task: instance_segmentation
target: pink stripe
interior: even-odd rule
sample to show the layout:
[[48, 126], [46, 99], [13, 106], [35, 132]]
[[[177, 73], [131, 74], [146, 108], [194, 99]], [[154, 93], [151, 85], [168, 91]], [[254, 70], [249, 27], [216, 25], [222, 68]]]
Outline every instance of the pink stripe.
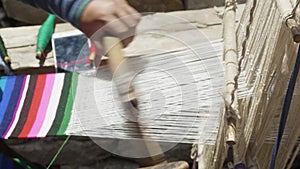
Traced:
[[20, 101], [21, 101], [24, 90], [25, 84], [26, 84], [27, 76], [24, 76], [23, 82], [22, 84], [22, 88], [19, 94], [19, 96], [17, 104], [14, 110], [14, 112], [13, 117], [7, 129], [4, 134], [5, 137], [7, 135], [9, 131], [12, 126], [12, 125], [15, 120], [19, 120], [17, 119], [16, 118], [16, 114], [20, 105]]
[[28, 137], [37, 137], [37, 135], [39, 132], [42, 126], [46, 116], [47, 110], [49, 103], [53, 87], [54, 86], [55, 74], [48, 74], [46, 80], [45, 88], [44, 89], [41, 102], [40, 103], [39, 110], [38, 108], [37, 116], [33, 125], [30, 132], [29, 131]]

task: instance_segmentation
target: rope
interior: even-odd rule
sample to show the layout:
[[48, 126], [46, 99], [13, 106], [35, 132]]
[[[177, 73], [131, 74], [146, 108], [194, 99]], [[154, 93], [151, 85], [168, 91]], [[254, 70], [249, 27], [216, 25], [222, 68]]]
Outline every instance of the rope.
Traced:
[[235, 77], [234, 78], [234, 83], [235, 81], [233, 92], [232, 90], [231, 96], [232, 100], [231, 101], [230, 108], [232, 108], [234, 103], [235, 97], [235, 92], [237, 91], [238, 87], [238, 79], [240, 75], [242, 67], [242, 63], [246, 55], [247, 43], [248, 40], [250, 36], [250, 32], [251, 34], [250, 28], [253, 22], [254, 18], [254, 12], [257, 4], [257, 0], [253, 0], [253, 2], [252, 6], [250, 10], [250, 15], [248, 24], [246, 28], [246, 33], [245, 38], [242, 43], [242, 46], [241, 57], [238, 64], [238, 71]]
[[295, 65], [292, 73], [291, 76], [286, 94], [283, 107], [282, 110], [280, 122], [279, 126], [278, 133], [273, 150], [271, 163], [270, 165], [270, 169], [274, 169], [275, 167], [275, 163], [278, 152], [279, 147], [281, 142], [285, 127], [289, 111], [294, 92], [295, 86], [297, 79], [299, 71], [300, 65], [300, 45], [299, 45], [297, 57]]
[[91, 64], [91, 60], [88, 58], [81, 58], [83, 59], [79, 59], [74, 61], [66, 62], [68, 63], [57, 62], [57, 65], [61, 67], [70, 66], [74, 66], [74, 65], [82, 63]]
[[194, 169], [198, 168], [198, 163], [197, 165], [198, 159], [198, 146], [195, 142], [192, 146], [190, 157], [193, 161], [193, 164], [192, 169]]
[[68, 142], [71, 136], [69, 135], [63, 143], [53, 158], [47, 168], [47, 169], [51, 169], [50, 168], [56, 160], [59, 155], [60, 154], [62, 150]]
[[297, 0], [296, 4], [292, 11], [292, 17], [295, 17], [296, 11], [300, 3], [300, 0]]

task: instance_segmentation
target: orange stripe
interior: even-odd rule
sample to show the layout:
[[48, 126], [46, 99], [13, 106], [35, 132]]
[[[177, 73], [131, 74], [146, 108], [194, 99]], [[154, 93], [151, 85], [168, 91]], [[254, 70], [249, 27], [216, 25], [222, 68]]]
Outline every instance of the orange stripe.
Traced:
[[42, 97], [47, 75], [46, 74], [44, 75], [38, 75], [38, 76], [34, 93], [30, 107], [26, 121], [24, 126], [23, 129], [18, 137], [21, 138], [26, 138], [28, 135], [36, 119], [38, 111]]

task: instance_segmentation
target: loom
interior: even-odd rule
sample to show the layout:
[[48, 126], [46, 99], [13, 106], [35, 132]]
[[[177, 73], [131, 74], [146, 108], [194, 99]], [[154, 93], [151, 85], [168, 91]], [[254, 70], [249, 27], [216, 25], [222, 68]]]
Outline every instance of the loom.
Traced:
[[[118, 95], [112, 81], [112, 76], [107, 65], [101, 67], [96, 77], [87, 76], [83, 74], [73, 73], [63, 73], [40, 75], [14, 76], [1, 77], [2, 87], [4, 92], [1, 106], [6, 107], [1, 114], [3, 121], [0, 128], [2, 138], [34, 138], [38, 137], [72, 135], [77, 136], [88, 136], [94, 138], [113, 139], [123, 139], [126, 146], [134, 140], [138, 140], [140, 133], [136, 131], [136, 126], [122, 114], [126, 112], [118, 100]], [[204, 43], [195, 47], [193, 51], [185, 49], [177, 51], [129, 57], [130, 67], [136, 72], [141, 72], [134, 80], [140, 104], [142, 131], [144, 136], [159, 142], [162, 146], [164, 151], [171, 149], [177, 143], [193, 143], [198, 141], [202, 144], [213, 144], [217, 135], [219, 112], [219, 106], [223, 101], [222, 91], [223, 87], [223, 70], [219, 62], [221, 55], [222, 45], [221, 41], [215, 41], [213, 45]], [[136, 153], [126, 154], [122, 151], [114, 151], [112, 145], [103, 144], [98, 139], [97, 143], [102, 147], [119, 155], [134, 157], [145, 157], [144, 153]], [[240, 94], [244, 96], [248, 95], [249, 88], [244, 87], [244, 91], [240, 90]], [[207, 82], [211, 76], [213, 83]], [[200, 87], [202, 93], [196, 93]], [[201, 124], [200, 129], [197, 124]], [[201, 100], [196, 99], [200, 96]], [[212, 49], [210, 51], [203, 49]]]
[[[123, 128], [127, 121], [119, 113], [124, 111], [118, 103], [114, 87], [111, 81], [111, 74], [105, 65], [98, 73], [98, 78], [81, 75], [77, 73], [63, 73], [39, 75], [13, 76], [1, 76], [1, 88], [4, 89], [1, 104], [1, 121], [6, 122], [1, 124], [1, 133], [2, 138], [16, 137], [22, 138], [33, 137], [44, 137], [48, 135], [63, 135], [67, 134], [78, 135], [84, 135], [107, 138], [131, 138], [126, 133], [130, 132], [130, 128]], [[174, 61], [174, 58], [170, 58], [170, 53], [160, 54], [129, 58], [130, 62], [130, 66], [136, 70], [140, 70], [142, 66], [148, 67], [148, 63], [152, 69], [146, 69], [136, 77], [138, 94], [141, 99], [141, 110], [146, 112], [143, 119], [149, 130], [149, 135], [160, 141], [175, 142], [180, 141], [184, 143], [192, 143], [198, 140], [198, 127], [196, 123], [208, 124], [217, 127], [216, 119], [218, 118], [219, 107], [218, 106], [222, 101], [222, 82], [223, 70], [217, 68], [219, 62], [216, 62], [220, 57], [222, 47], [220, 41], [216, 41], [213, 46], [220, 49], [218, 53], [212, 52], [211, 53], [203, 52], [204, 45], [199, 46], [197, 50], [198, 54], [207, 57], [200, 61], [210, 63], [211, 74], [215, 79], [216, 84], [209, 84], [207, 81], [207, 73], [204, 67], [199, 71], [197, 63], [198, 57], [192, 58], [193, 53], [187, 50], [175, 52], [171, 55], [181, 57], [180, 60]], [[178, 75], [178, 68], [186, 69], [186, 64], [181, 64], [181, 60], [185, 61], [189, 67], [191, 72], [199, 73], [195, 79], [183, 79], [178, 85], [193, 85], [193, 89], [204, 88], [199, 95], [193, 91], [184, 94], [192, 94], [193, 98], [197, 98], [200, 94], [202, 101], [198, 104], [196, 99], [184, 103], [189, 105], [185, 106], [175, 98], [180, 98], [177, 83], [170, 81], [169, 74], [161, 73], [155, 78], [155, 74], [160, 69], [165, 68], [160, 66], [169, 63], [177, 63], [167, 68], [174, 71], [174, 76]], [[157, 90], [158, 94], [154, 99], [156, 104], [162, 107], [148, 107], [150, 96], [152, 90]], [[175, 134], [186, 129], [181, 127], [189, 127], [192, 126], [186, 138]], [[160, 92], [167, 92], [166, 94], [170, 95], [163, 104], [158, 104], [162, 96]], [[215, 136], [216, 131], [203, 131], [204, 136]], [[158, 112], [165, 104], [174, 106], [170, 108], [166, 107], [167, 112]], [[213, 98], [219, 98], [211, 109], [211, 102], [204, 101]], [[242, 95], [246, 96], [249, 89], [244, 86], [244, 91], [239, 91]], [[77, 128], [80, 123], [84, 124], [88, 123], [90, 124], [81, 129]], [[111, 130], [117, 130], [116, 136], [111, 135]], [[202, 115], [198, 115], [198, 109], [202, 110]], [[179, 112], [181, 106], [186, 108]], [[206, 86], [210, 85], [215, 85], [216, 88]], [[159, 130], [170, 130], [164, 133]], [[146, 64], [140, 64], [142, 59]], [[101, 86], [99, 89], [94, 86]], [[153, 117], [158, 121], [154, 122]], [[150, 77], [153, 81], [149, 82]]]
[[[240, 99], [238, 102], [241, 119], [237, 125], [237, 144], [233, 146], [234, 150], [233, 156], [234, 164], [244, 163], [255, 168], [269, 168], [272, 156], [272, 152], [274, 141], [277, 136], [279, 120], [285, 91], [291, 71], [296, 59], [297, 46], [299, 31], [295, 31], [295, 20], [298, 22], [298, 1], [282, 1], [278, 0], [270, 1], [260, 1], [253, 0], [247, 1], [240, 23], [237, 27], [237, 51], [241, 51], [238, 55], [241, 65], [241, 71], [245, 73], [245, 82], [249, 85], [254, 86], [252, 95], [248, 97]], [[298, 104], [293, 104], [289, 113], [285, 129], [283, 138], [281, 142], [276, 162], [275, 168], [280, 168], [291, 167], [294, 158], [297, 153], [298, 138], [300, 134], [297, 125], [299, 122]], [[299, 99], [296, 88], [293, 103]], [[235, 11], [230, 5], [228, 9], [230, 12]], [[236, 13], [232, 12], [230, 16], [234, 17]], [[219, 140], [226, 139], [224, 135]], [[219, 146], [221, 152], [223, 146]], [[222, 157], [220, 154], [214, 157]], [[299, 87], [299, 83], [295, 86]], [[225, 126], [223, 130], [227, 130]]]
[[[223, 110], [226, 106], [233, 111], [233, 116], [238, 112], [240, 117], [235, 124], [236, 134], [232, 140], [234, 151], [234, 163], [244, 163], [261, 168], [268, 168], [277, 131], [283, 99], [289, 76], [296, 56], [297, 46], [292, 40], [297, 40], [297, 36], [291, 36], [291, 30], [294, 26], [282, 24], [288, 14], [296, 4], [296, 0], [284, 1], [262, 1], [248, 0], [240, 22], [236, 27], [235, 19], [235, 0], [227, 4], [226, 8], [231, 18], [226, 18], [233, 28], [237, 27], [236, 40], [234, 28], [227, 32], [229, 36], [238, 43], [223, 47], [223, 40], [212, 41], [212, 44], [204, 43], [192, 44], [192, 50], [187, 48], [170, 51], [158, 51], [154, 53], [139, 53], [129, 57], [131, 65], [138, 73], [133, 79], [137, 87], [137, 93], [141, 103], [143, 133], [150, 138], [160, 142], [169, 143], [197, 143], [200, 168], [221, 168], [227, 155], [226, 134], [228, 127], [227, 114]], [[1, 123], [0, 129], [2, 138], [31, 138], [58, 135], [72, 135], [129, 140], [134, 140], [139, 136], [135, 131], [135, 126], [121, 114], [125, 111], [118, 101], [116, 90], [107, 66], [103, 66], [95, 77], [74, 73], [1, 77], [1, 87], [9, 90], [3, 90], [1, 105], [1, 119], [7, 123]], [[293, 160], [300, 148], [298, 139], [300, 135], [299, 124], [299, 87], [299, 82], [294, 97], [294, 104], [291, 109], [276, 163], [276, 168], [291, 167]], [[238, 80], [239, 86], [238, 91], [232, 90], [224, 92], [225, 71], [222, 66], [222, 53], [231, 47], [236, 49], [231, 54], [238, 58], [234, 62], [240, 61], [242, 55], [241, 69]], [[233, 84], [236, 73], [227, 81]], [[47, 106], [41, 106], [43, 102], [48, 102]], [[233, 93], [237, 99], [231, 99]], [[296, 12], [296, 22], [299, 16]]]

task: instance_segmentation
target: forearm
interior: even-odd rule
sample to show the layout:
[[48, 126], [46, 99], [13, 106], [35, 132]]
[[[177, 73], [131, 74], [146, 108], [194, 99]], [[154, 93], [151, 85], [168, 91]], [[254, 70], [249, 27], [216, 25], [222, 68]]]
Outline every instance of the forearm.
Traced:
[[28, 4], [42, 9], [50, 13], [52, 13], [58, 16], [62, 19], [66, 21], [71, 23], [73, 25], [78, 28], [80, 28], [80, 20], [81, 14], [83, 10], [90, 1], [91, 0], [18, 0], [20, 1]]

